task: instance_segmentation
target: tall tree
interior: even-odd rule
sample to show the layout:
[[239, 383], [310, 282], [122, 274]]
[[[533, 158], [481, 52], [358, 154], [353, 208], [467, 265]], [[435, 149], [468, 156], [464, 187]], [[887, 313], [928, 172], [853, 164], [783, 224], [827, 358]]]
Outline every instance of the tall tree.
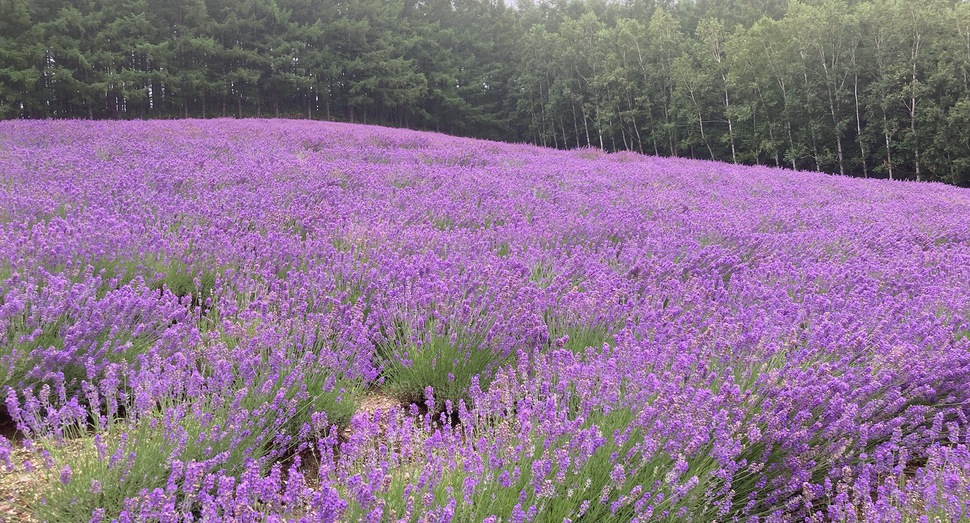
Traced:
[[42, 76], [41, 66], [45, 63], [47, 58], [42, 42], [42, 32], [34, 25], [26, 0], [0, 0], [0, 12], [5, 13], [0, 19], [0, 117], [38, 116], [44, 107], [43, 90], [40, 85]]

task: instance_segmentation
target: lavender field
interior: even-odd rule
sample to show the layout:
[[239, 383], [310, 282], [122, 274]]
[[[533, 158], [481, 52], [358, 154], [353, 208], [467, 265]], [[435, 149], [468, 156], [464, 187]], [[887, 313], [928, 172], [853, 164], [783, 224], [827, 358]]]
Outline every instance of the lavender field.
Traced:
[[715, 521], [956, 521], [970, 516], [970, 191], [936, 184], [869, 181], [802, 172], [586, 150], [559, 151], [373, 127], [295, 121], [213, 120], [160, 122], [0, 122], [0, 374], [9, 429], [0, 441], [4, 509], [36, 521], [578, 522]]

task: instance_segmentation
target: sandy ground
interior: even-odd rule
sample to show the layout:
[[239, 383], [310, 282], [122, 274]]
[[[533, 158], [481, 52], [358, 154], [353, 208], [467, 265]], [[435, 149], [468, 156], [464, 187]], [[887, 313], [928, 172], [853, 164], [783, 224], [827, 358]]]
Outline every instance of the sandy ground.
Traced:
[[40, 479], [36, 473], [28, 473], [24, 468], [23, 464], [32, 454], [23, 448], [16, 448], [20, 443], [14, 443], [16, 450], [12, 453], [11, 460], [14, 466], [11, 471], [5, 466], [0, 466], [0, 522], [8, 523], [21, 522], [32, 522], [36, 521], [31, 515], [30, 507], [36, 498], [41, 485]]

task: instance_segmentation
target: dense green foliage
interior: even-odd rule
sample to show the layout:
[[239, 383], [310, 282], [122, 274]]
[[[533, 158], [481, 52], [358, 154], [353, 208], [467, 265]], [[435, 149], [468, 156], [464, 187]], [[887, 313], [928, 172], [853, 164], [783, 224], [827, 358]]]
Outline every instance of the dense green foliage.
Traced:
[[284, 116], [392, 124], [495, 139], [527, 141], [563, 148], [588, 147], [811, 169], [863, 176], [938, 180], [970, 186], [970, 4], [952, 0], [742, 0], [695, 0], [687, 2], [524, 0], [509, 8], [500, 0], [176, 0], [154, 4], [144, 0], [0, 0], [0, 117], [134, 118], [240, 116]]

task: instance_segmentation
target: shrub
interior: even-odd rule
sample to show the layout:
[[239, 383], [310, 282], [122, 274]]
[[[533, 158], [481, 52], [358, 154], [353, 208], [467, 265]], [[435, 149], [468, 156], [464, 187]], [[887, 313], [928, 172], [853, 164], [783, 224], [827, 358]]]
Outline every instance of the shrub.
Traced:
[[386, 391], [404, 402], [416, 402], [422, 399], [428, 386], [432, 388], [437, 399], [456, 401], [467, 397], [473, 378], [477, 377], [482, 387], [487, 387], [498, 368], [509, 361], [511, 355], [509, 351], [500, 347], [499, 341], [490, 337], [489, 329], [491, 325], [486, 316], [472, 317], [468, 323], [444, 322], [429, 319], [420, 328], [416, 328], [407, 321], [397, 319], [378, 347], [377, 353]]

